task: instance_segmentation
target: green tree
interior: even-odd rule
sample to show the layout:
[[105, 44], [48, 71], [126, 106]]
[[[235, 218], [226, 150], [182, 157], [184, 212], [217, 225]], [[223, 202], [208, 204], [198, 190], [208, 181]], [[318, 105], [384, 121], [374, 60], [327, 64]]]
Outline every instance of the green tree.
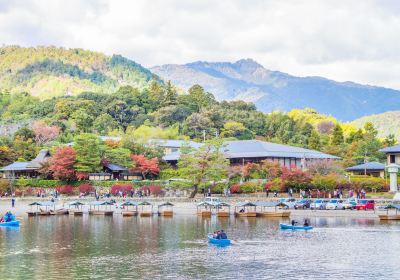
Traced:
[[308, 146], [310, 149], [319, 150], [321, 149], [321, 143], [319, 134], [314, 130], [311, 133], [310, 137], [308, 139]]
[[339, 146], [344, 143], [344, 138], [343, 131], [342, 127], [338, 124], [337, 123], [333, 129], [331, 141], [331, 144], [335, 146]]
[[165, 86], [165, 95], [162, 104], [164, 106], [176, 105], [177, 103], [177, 98], [178, 96], [176, 91], [174, 87], [172, 86], [171, 81], [170, 82], [169, 80]]
[[100, 166], [102, 150], [101, 144], [98, 136], [92, 134], [84, 133], [75, 137], [74, 142], [74, 149], [77, 154], [76, 158], [76, 162], [74, 166], [77, 172], [82, 172], [86, 173], [91, 172], [97, 172], [101, 170], [101, 166]]
[[104, 149], [103, 161], [105, 161], [125, 167], [129, 167], [132, 165], [132, 161], [130, 157], [132, 152], [128, 149], [124, 148], [115, 148], [113, 149], [108, 147]]
[[181, 155], [178, 164], [178, 170], [181, 177], [191, 181], [193, 185], [194, 189], [189, 198], [194, 198], [198, 191], [198, 187], [204, 187], [206, 183], [219, 181], [226, 178], [229, 162], [225, 157], [223, 153], [224, 149], [223, 143], [220, 139], [216, 138], [208, 141], [197, 150], [192, 149], [186, 144], [181, 150]]
[[93, 127], [96, 131], [98, 133], [104, 135], [106, 135], [111, 131], [117, 128], [118, 128], [118, 124], [112, 117], [112, 116], [106, 113], [103, 113], [96, 118], [93, 123]]

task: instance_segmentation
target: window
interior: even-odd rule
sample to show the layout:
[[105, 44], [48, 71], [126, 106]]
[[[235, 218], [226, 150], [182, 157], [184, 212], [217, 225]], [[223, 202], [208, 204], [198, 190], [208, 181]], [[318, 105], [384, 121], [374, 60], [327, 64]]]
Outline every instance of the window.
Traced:
[[395, 159], [395, 155], [390, 155], [389, 163], [395, 163], [396, 162]]

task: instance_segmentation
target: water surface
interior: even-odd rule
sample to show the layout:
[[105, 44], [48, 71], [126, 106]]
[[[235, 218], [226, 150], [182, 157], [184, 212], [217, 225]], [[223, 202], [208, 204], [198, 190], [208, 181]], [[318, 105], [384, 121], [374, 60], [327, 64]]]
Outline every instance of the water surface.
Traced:
[[[20, 230], [0, 228], [0, 279], [185, 279], [394, 279], [400, 279], [400, 222], [382, 223], [378, 220], [371, 219], [339, 218], [312, 218], [311, 222], [317, 228], [311, 232], [288, 231], [279, 230], [279, 219], [249, 218], [202, 219], [194, 215], [176, 215], [172, 218], [153, 217], [149, 218], [123, 218], [115, 213], [114, 217], [97, 217], [85, 215], [81, 217], [63, 216], [24, 218]], [[221, 248], [206, 244], [206, 233], [221, 228], [225, 229], [234, 243], [231, 247]]]

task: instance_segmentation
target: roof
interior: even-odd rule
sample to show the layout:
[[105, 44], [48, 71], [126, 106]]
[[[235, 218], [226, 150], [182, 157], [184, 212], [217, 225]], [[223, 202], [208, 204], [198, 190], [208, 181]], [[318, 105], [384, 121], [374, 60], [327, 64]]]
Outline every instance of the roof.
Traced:
[[138, 203], [138, 205], [153, 205], [149, 202], [145, 201]]
[[50, 155], [49, 150], [45, 149], [41, 149], [38, 154], [35, 159], [34, 159], [30, 162], [29, 163], [27, 167], [32, 168], [38, 169], [41, 168], [42, 164]]
[[400, 210], [400, 204], [390, 204], [388, 205], [387, 205], [383, 208], [386, 209], [395, 209]]
[[42, 206], [49, 206], [51, 207], [55, 205], [55, 203], [50, 201], [46, 202], [34, 202], [28, 205], [31, 206], [35, 205]]
[[382, 170], [382, 172], [385, 168], [385, 165], [381, 163], [377, 162], [369, 162], [362, 164], [346, 168], [347, 171], [355, 171], [372, 170]]
[[121, 141], [121, 137], [115, 136], [99, 136], [99, 138], [103, 141], [114, 141], [116, 142]]
[[158, 206], [158, 207], [169, 206], [175, 206], [171, 203], [169, 202], [165, 202], [159, 205]]
[[379, 150], [381, 152], [387, 153], [396, 152], [400, 152], [400, 144], [398, 145], [397, 145], [389, 147], [384, 148]]
[[112, 205], [114, 204], [108, 201], [92, 201], [94, 202], [90, 202], [89, 204], [94, 206], [107, 205]]
[[214, 203], [203, 201], [199, 203], [198, 202], [197, 207], [202, 206], [214, 206]]
[[127, 171], [128, 169], [122, 166], [115, 164], [109, 163], [104, 164], [103, 166], [112, 171]]
[[78, 201], [71, 201], [73, 202], [69, 202], [68, 205], [73, 206], [80, 205], [84, 205], [82, 202]]
[[148, 141], [158, 146], [168, 148], [166, 147], [176, 148], [180, 148], [184, 146], [184, 145], [188, 145], [192, 148], [196, 148], [195, 149], [199, 148], [202, 144], [197, 142], [185, 140], [179, 140], [161, 139], [152, 139]]
[[[286, 145], [279, 144], [257, 140], [240, 140], [236, 141], [229, 141], [225, 142], [225, 146], [222, 148], [224, 153], [228, 159], [241, 158], [276, 158], [319, 159], [340, 159], [339, 157], [323, 153], [318, 151], [302, 148]], [[180, 154], [179, 150], [164, 156], [163, 159], [166, 161], [175, 161], [179, 160]]]
[[15, 162], [11, 164], [2, 168], [0, 171], [15, 171], [32, 170], [36, 170], [28, 167], [28, 166], [30, 162]]
[[260, 201], [255, 203], [257, 206], [264, 207], [275, 207], [280, 204], [280, 203], [272, 201], [266, 201], [268, 202], [263, 201]]
[[138, 204], [134, 202], [130, 201], [127, 201], [123, 203], [122, 202], [121, 206], [137, 206]]

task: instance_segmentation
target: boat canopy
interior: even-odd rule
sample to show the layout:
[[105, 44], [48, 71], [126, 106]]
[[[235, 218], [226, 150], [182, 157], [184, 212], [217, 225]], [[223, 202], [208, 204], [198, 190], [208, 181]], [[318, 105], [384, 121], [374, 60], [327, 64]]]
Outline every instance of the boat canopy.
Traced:
[[55, 205], [55, 203], [50, 201], [46, 202], [34, 202], [30, 204], [29, 205], [29, 206], [33, 206], [35, 205], [40, 206], [51, 207]]
[[388, 205], [387, 205], [383, 208], [386, 209], [395, 209], [400, 210], [400, 204], [390, 204]]
[[134, 202], [130, 201], [125, 201], [125, 202], [120, 205], [123, 206], [138, 206], [138, 204]]
[[109, 201], [94, 201], [89, 204], [95, 206], [108, 205], [113, 205], [113, 203]]
[[144, 201], [139, 203], [136, 205], [141, 205], [139, 206], [146, 205], [153, 205], [151, 203], [147, 201]]
[[158, 204], [158, 208], [166, 206], [175, 206], [170, 202], [165, 202], [159, 205]]
[[234, 206], [236, 207], [256, 207], [257, 205], [251, 202], [242, 202], [244, 203], [240, 203], [236, 205]]
[[217, 202], [213, 204], [215, 205], [213, 206], [220, 207], [218, 206], [225, 207], [230, 207], [230, 204], [223, 202]]
[[85, 204], [79, 201], [71, 201], [73, 202], [68, 203], [68, 205], [73, 206], [83, 205]]
[[203, 201], [199, 203], [198, 202], [197, 207], [204, 206], [210, 206], [211, 207], [215, 205], [216, 204], [209, 202]]
[[264, 207], [276, 207], [280, 205], [282, 205], [284, 204], [280, 202], [278, 203], [279, 202], [269, 201], [261, 201], [254, 203], [257, 205], [255, 206]]

